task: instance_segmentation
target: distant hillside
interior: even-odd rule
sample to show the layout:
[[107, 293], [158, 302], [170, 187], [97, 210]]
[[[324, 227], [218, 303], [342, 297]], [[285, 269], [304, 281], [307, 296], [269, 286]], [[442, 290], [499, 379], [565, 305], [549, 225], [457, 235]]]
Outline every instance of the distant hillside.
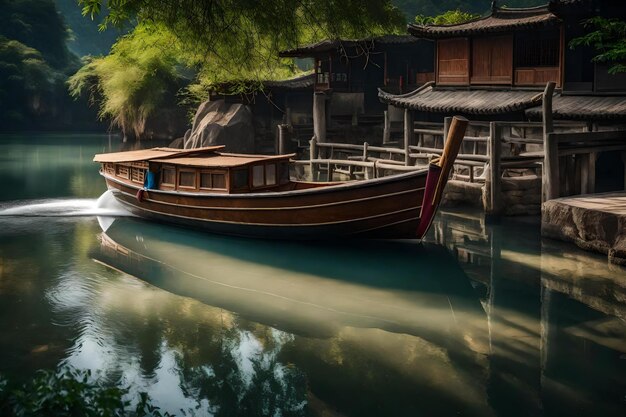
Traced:
[[[407, 21], [412, 22], [417, 14], [432, 16], [437, 15], [449, 10], [459, 9], [463, 11], [482, 14], [488, 12], [491, 4], [491, 0], [392, 0], [397, 7], [404, 12], [407, 17]], [[500, 0], [497, 5], [505, 5], [509, 7], [523, 7], [536, 6], [546, 4], [549, 0]]]
[[101, 18], [92, 21], [89, 17], [82, 16], [81, 9], [76, 0], [54, 0], [60, 13], [71, 32], [70, 39], [67, 44], [69, 49], [78, 56], [93, 55], [105, 55], [109, 53], [110, 48], [117, 38], [122, 32], [116, 29], [110, 28], [103, 32], [99, 32], [98, 28]]

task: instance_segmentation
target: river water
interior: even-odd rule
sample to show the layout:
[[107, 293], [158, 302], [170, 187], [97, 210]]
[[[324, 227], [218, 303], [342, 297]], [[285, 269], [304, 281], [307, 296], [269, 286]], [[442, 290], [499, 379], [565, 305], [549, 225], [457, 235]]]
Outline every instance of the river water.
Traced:
[[425, 244], [383, 241], [292, 243], [222, 237], [143, 221], [129, 216], [115, 205], [91, 160], [95, 153], [122, 149], [118, 138], [98, 135], [0, 136], [0, 374], [13, 378], [28, 378], [37, 370], [68, 366], [89, 370], [110, 384], [131, 385], [131, 396], [145, 390], [162, 410], [181, 415], [367, 416], [626, 416], [626, 272], [607, 263], [605, 257], [582, 252], [568, 245], [540, 239], [538, 219], [510, 219], [492, 226], [477, 213], [455, 210], [440, 212]]

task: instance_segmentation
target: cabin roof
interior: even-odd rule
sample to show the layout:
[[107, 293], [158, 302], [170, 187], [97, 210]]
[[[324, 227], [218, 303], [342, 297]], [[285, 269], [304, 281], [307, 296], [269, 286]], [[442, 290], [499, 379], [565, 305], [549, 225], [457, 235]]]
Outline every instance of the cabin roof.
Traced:
[[328, 39], [315, 43], [303, 45], [296, 48], [282, 51], [278, 55], [282, 57], [311, 57], [321, 53], [326, 53], [358, 46], [363, 46], [371, 49], [378, 46], [385, 45], [417, 43], [420, 40], [410, 35], [399, 35], [389, 34], [380, 36], [360, 39]]
[[256, 155], [242, 154], [220, 153], [215, 153], [211, 155], [198, 155], [175, 157], [160, 159], [152, 159], [151, 162], [164, 163], [180, 166], [184, 166], [204, 168], [229, 168], [249, 165], [254, 163], [270, 161], [287, 160], [296, 154], [278, 155]]
[[306, 90], [312, 88], [315, 82], [315, 75], [312, 71], [308, 73], [302, 74], [289, 78], [281, 80], [261, 80], [245, 79], [233, 81], [229, 81], [217, 84], [211, 87], [210, 90], [214, 92], [220, 92], [220, 90], [226, 91], [225, 95], [228, 95], [228, 90], [238, 84], [236, 83], [243, 83], [250, 86], [254, 86], [255, 84], [260, 82], [265, 90], [287, 90], [291, 91], [298, 90]]
[[474, 34], [500, 32], [506, 32], [519, 29], [528, 29], [553, 24], [559, 21], [559, 18], [551, 12], [550, 5], [527, 8], [512, 8], [494, 7], [489, 15], [463, 23], [448, 25], [424, 25], [410, 24], [408, 27], [408, 32], [417, 37], [433, 39], [440, 38], [462, 36]]
[[541, 103], [541, 94], [536, 91], [507, 89], [444, 88], [435, 86], [430, 83], [412, 92], [401, 95], [390, 94], [379, 89], [379, 97], [381, 101], [397, 107], [415, 110], [440, 113], [455, 113], [491, 115], [521, 111]]
[[94, 156], [93, 161], [103, 163], [111, 163], [134, 162], [145, 161], [152, 160], [156, 158], [165, 158], [178, 157], [188, 155], [200, 154], [204, 155], [215, 152], [224, 148], [224, 144], [219, 146], [214, 146], [191, 149], [180, 149], [163, 147], [129, 151], [118, 152], [98, 154]]
[[[559, 94], [554, 96], [553, 101], [553, 119], [581, 120], [585, 121], [592, 120], [626, 120], [626, 96], [583, 96], [563, 95]], [[526, 115], [532, 119], [541, 119], [542, 115], [542, 111], [541, 107], [534, 107], [526, 110]]]

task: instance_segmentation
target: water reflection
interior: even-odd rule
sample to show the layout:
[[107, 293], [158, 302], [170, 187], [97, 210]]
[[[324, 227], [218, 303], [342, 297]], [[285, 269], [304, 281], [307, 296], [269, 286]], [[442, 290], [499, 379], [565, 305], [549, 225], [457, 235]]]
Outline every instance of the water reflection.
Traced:
[[607, 265], [606, 257], [598, 256], [558, 242], [538, 238], [539, 225], [537, 220], [508, 220], [496, 225], [487, 225], [481, 216], [458, 212], [448, 212], [440, 215], [433, 238], [454, 252], [482, 294], [482, 301], [488, 314], [491, 341], [490, 370], [492, 404], [501, 415], [528, 415], [529, 411], [537, 415], [623, 415], [626, 411], [626, 290], [625, 272], [624, 268]]
[[[240, 366], [243, 383], [230, 388], [247, 398], [246, 388], [255, 392], [252, 397], [281, 398], [276, 392], [256, 392], [266, 386], [284, 387], [303, 396], [297, 401], [290, 397], [289, 403], [308, 404], [303, 388], [283, 381], [278, 384], [258, 379], [281, 375], [303, 382], [308, 375], [309, 394], [322, 409], [330, 395], [333, 403], [346, 397], [354, 398], [345, 405], [348, 410], [359, 410], [358, 415], [376, 415], [369, 400], [363, 398], [363, 390], [378, 403], [383, 397], [393, 402], [388, 407], [404, 412], [431, 404], [434, 415], [465, 410], [469, 414], [483, 414], [487, 412], [481, 380], [484, 373], [487, 335], [483, 311], [462, 271], [448, 253], [437, 246], [422, 247], [412, 243], [359, 242], [314, 244], [254, 241], [210, 236], [134, 220], [119, 219], [101, 237], [101, 246], [90, 254], [99, 262], [142, 279], [171, 293], [189, 297], [218, 308], [214, 319], [225, 327], [218, 340], [228, 346], [245, 344], [246, 348], [222, 349], [218, 364], [234, 362]], [[131, 303], [121, 297], [107, 297], [121, 302], [111, 310], [144, 309], [153, 302], [144, 302], [133, 293]], [[232, 352], [254, 352], [260, 350], [274, 359], [258, 359], [254, 366], [246, 365], [252, 359], [234, 360]], [[354, 383], [324, 394], [334, 379], [345, 380], [344, 371], [349, 373], [348, 380]], [[442, 402], [415, 402], [410, 392], [417, 388], [429, 398], [438, 397]], [[256, 322], [257, 332], [241, 333], [243, 319]], [[267, 334], [269, 328], [272, 334], [285, 335], [281, 344]], [[376, 251], [377, 258], [362, 256], [367, 251]], [[344, 394], [349, 389], [358, 389], [351, 395]], [[286, 355], [290, 366], [280, 361]], [[274, 364], [265, 370], [262, 363]], [[355, 381], [369, 380], [366, 386]], [[338, 256], [341, 262], [330, 262]], [[257, 404], [248, 410], [259, 409]]]

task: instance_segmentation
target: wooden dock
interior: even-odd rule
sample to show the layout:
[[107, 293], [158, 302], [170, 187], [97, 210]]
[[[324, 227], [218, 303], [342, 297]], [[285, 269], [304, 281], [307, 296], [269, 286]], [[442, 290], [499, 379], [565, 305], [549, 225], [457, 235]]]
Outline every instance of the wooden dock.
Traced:
[[545, 202], [542, 208], [542, 236], [571, 242], [583, 249], [606, 254], [610, 262], [621, 265], [626, 265], [626, 192], [584, 195], [556, 199]]

